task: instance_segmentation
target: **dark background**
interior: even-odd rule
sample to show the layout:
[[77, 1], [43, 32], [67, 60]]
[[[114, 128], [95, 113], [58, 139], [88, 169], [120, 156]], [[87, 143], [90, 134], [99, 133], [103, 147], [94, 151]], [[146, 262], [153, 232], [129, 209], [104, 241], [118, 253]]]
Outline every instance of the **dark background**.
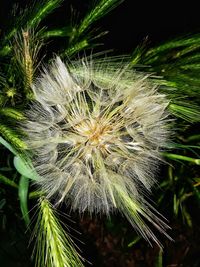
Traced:
[[[142, 42], [144, 38], [148, 36], [149, 41], [151, 45], [165, 41], [170, 38], [185, 34], [198, 32], [200, 28], [200, 21], [198, 1], [145, 1], [125, 0], [124, 2], [105, 17], [98, 21], [95, 26], [103, 30], [109, 30], [109, 34], [101, 39], [105, 44], [104, 49], [114, 48], [117, 54], [130, 53], [135, 46]], [[65, 22], [71, 21], [71, 9], [73, 9], [73, 22], [79, 21], [79, 19], [98, 1], [88, 0], [68, 0], [63, 2], [62, 6], [57, 9], [43, 24], [55, 27], [57, 25], [63, 26]], [[11, 11], [14, 3], [19, 5], [20, 7], [29, 6], [33, 3], [33, 1], [17, 0], [0, 0], [0, 28], [3, 29], [11, 23]], [[34, 2], [40, 2], [38, 0]]]

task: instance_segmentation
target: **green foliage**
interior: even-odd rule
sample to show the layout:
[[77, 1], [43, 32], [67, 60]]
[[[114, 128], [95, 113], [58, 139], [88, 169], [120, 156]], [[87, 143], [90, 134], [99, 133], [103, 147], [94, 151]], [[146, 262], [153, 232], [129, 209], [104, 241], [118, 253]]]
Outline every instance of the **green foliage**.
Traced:
[[172, 114], [177, 117], [189, 122], [200, 122], [200, 110], [199, 106], [191, 103], [184, 103], [184, 101], [181, 102], [180, 100], [178, 101], [180, 102], [174, 101], [174, 103], [169, 105], [169, 109]]
[[153, 267], [163, 267], [163, 252], [160, 248], [158, 255], [156, 259], [155, 266]]
[[[149, 66], [148, 70], [153, 72], [159, 75], [163, 78], [163, 84], [168, 86], [177, 88], [174, 93], [179, 97], [183, 100], [184, 95], [191, 97], [193, 97], [192, 101], [199, 103], [199, 99], [198, 94], [199, 90], [200, 78], [198, 72], [199, 68], [200, 48], [199, 39], [200, 41], [200, 35], [196, 33], [196, 35], [185, 37], [180, 38], [166, 42], [158, 46], [148, 49], [146, 48], [144, 52], [143, 46], [139, 51], [142, 55], [137, 63], [143, 64]], [[170, 90], [167, 87], [166, 90]], [[171, 94], [172, 98], [174, 94]]]
[[15, 167], [18, 172], [19, 173], [23, 176], [27, 177], [27, 179], [36, 180], [38, 179], [38, 175], [32, 165], [29, 159], [27, 158], [23, 158], [19, 155], [18, 155], [14, 157], [14, 161], [13, 162]]
[[60, 6], [63, 1], [64, 0], [45, 0], [47, 1], [41, 0], [43, 1], [39, 1], [33, 8], [33, 11], [29, 12], [29, 17], [27, 21], [27, 26], [31, 28], [34, 28], [38, 26], [41, 21], [45, 18], [57, 8]]
[[124, 0], [100, 0], [98, 4], [89, 12], [86, 15], [80, 24], [77, 31], [77, 35], [80, 36], [86, 31], [87, 31], [92, 24], [99, 19], [104, 16], [118, 5]]
[[8, 178], [2, 174], [0, 172], [0, 183], [3, 183], [9, 186], [16, 188], [18, 188], [18, 185], [12, 180]]
[[35, 5], [31, 6], [30, 5], [18, 15], [20, 15], [14, 23], [13, 28], [9, 30], [7, 34], [5, 36], [3, 41], [3, 45], [0, 51], [0, 55], [4, 56], [11, 52], [12, 48], [10, 47], [9, 42], [21, 29], [28, 28], [32, 28], [30, 29], [37, 28], [37, 27], [43, 19], [44, 19], [58, 7], [63, 1], [63, 0], [44, 0], [36, 2]]
[[168, 175], [165, 176], [161, 186], [165, 193], [164, 194], [158, 193], [158, 197], [161, 207], [168, 207], [171, 216], [178, 219], [192, 228], [192, 214], [190, 213], [189, 202], [193, 199], [199, 203], [198, 197], [199, 195], [199, 186], [194, 183], [195, 178], [198, 172], [197, 169], [200, 164], [200, 156], [199, 151], [200, 147], [198, 130], [200, 118], [200, 102], [199, 91], [200, 81], [199, 70], [200, 48], [199, 39], [200, 41], [200, 34], [174, 39], [149, 49], [145, 43], [135, 49], [132, 58], [132, 64], [142, 70], [146, 70], [157, 75], [152, 77], [153, 81], [160, 86], [160, 90], [168, 95], [170, 102], [169, 107], [170, 114], [174, 115], [176, 126], [176, 136], [173, 137], [173, 143], [169, 145], [170, 151], [163, 153], [164, 158], [170, 163]]
[[99, 33], [95, 31], [94, 30], [90, 31], [91, 26], [98, 20], [103, 17], [123, 1], [124, 0], [99, 0], [97, 4], [85, 15], [81, 22], [76, 24], [72, 29], [71, 34], [69, 40], [69, 47], [65, 50], [65, 54], [69, 56], [76, 55], [78, 52], [95, 46], [99, 44], [92, 44], [92, 42], [90, 41], [97, 39], [103, 35], [107, 33], [108, 32], [103, 32]]
[[19, 196], [21, 212], [22, 212], [23, 218], [27, 226], [29, 225], [30, 221], [29, 215], [28, 202], [27, 204], [28, 199], [29, 183], [29, 179], [27, 177], [23, 176], [21, 176], [19, 182], [18, 196]]
[[188, 36], [169, 41], [155, 47], [148, 49], [144, 43], [142, 46], [137, 48], [133, 54], [132, 59], [132, 64], [144, 65], [148, 67], [147, 70], [158, 75], [155, 80], [160, 86], [161, 90], [169, 96], [170, 102], [169, 108], [171, 113], [177, 117], [190, 122], [199, 122], [200, 114], [200, 104], [199, 91], [200, 81], [199, 70], [200, 48], [199, 39], [200, 41], [200, 35], [198, 34], [192, 36]]
[[191, 163], [195, 164], [200, 165], [200, 159], [197, 159], [189, 157], [183, 155], [179, 155], [170, 153], [163, 152], [162, 154], [167, 158], [174, 160], [178, 160], [191, 162]]
[[72, 33], [73, 30], [71, 26], [67, 26], [69, 27], [58, 28], [58, 29], [47, 30], [43, 32], [42, 37], [45, 39], [57, 37], [69, 37], [73, 34]]

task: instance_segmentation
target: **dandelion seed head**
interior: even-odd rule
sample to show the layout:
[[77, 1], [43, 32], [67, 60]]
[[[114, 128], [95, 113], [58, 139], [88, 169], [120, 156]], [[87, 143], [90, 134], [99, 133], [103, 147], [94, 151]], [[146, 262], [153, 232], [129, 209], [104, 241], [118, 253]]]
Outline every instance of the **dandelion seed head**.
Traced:
[[[32, 161], [40, 177], [37, 183], [47, 194], [49, 198], [54, 197], [58, 203], [63, 201], [71, 205], [72, 209], [77, 210], [81, 213], [85, 211], [98, 213], [102, 212], [108, 214], [116, 208], [121, 209], [126, 205], [125, 210], [127, 218], [130, 211], [135, 209], [135, 213], [139, 213], [143, 216], [144, 210], [148, 210], [143, 197], [152, 187], [155, 182], [154, 176], [160, 160], [160, 150], [165, 147], [168, 136], [168, 115], [166, 109], [168, 101], [164, 95], [158, 92], [158, 88], [150, 82], [148, 75], [139, 74], [126, 67], [116, 68], [106, 63], [97, 63], [78, 60], [71, 66], [66, 65], [57, 57], [49, 69], [45, 69], [43, 73], [33, 86], [35, 101], [27, 113], [27, 121], [24, 127], [27, 134], [26, 141], [29, 148], [33, 153]], [[132, 204], [128, 207], [130, 201], [123, 200], [125, 195], [140, 205]], [[139, 219], [134, 219], [136, 227], [140, 230]], [[148, 231], [143, 226], [143, 233]], [[150, 218], [152, 214], [147, 212]]]

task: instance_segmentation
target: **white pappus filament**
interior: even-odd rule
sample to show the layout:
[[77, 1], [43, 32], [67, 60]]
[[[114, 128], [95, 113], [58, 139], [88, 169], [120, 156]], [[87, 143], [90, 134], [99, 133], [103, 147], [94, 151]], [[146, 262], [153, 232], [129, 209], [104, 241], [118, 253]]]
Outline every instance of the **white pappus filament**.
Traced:
[[147, 201], [146, 196], [150, 191], [155, 181], [155, 172], [159, 164], [160, 158], [159, 151], [165, 147], [168, 136], [168, 114], [166, 110], [168, 101], [164, 95], [159, 93], [156, 86], [150, 81], [148, 76], [133, 71], [128, 67], [123, 68], [115, 67], [114, 64], [89, 62], [82, 60], [75, 62], [70, 66], [66, 66], [58, 56], [49, 69], [45, 69], [43, 73], [33, 86], [35, 100], [32, 104], [31, 109], [26, 112], [27, 118], [24, 129], [26, 133], [26, 141], [33, 154], [32, 160], [34, 166], [40, 177], [37, 183], [41, 189], [45, 191], [48, 197], [56, 199], [57, 203], [64, 201], [74, 209], [81, 213], [85, 211], [108, 214], [117, 209], [125, 215], [131, 223], [147, 240], [151, 239], [160, 244], [156, 237], [148, 226], [148, 222], [152, 223], [156, 228], [167, 236], [165, 231], [168, 226], [160, 219], [160, 215]]

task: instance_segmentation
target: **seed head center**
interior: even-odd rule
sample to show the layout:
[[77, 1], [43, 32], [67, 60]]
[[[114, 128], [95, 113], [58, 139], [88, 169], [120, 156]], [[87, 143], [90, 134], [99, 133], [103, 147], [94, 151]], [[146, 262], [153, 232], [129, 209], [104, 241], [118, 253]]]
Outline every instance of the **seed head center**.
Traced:
[[87, 145], [94, 146], [99, 146], [104, 144], [105, 143], [110, 131], [110, 127], [104, 123], [103, 122], [102, 120], [98, 119], [96, 120], [90, 120], [82, 122], [77, 129], [79, 133], [80, 134], [86, 138], [86, 141]]

